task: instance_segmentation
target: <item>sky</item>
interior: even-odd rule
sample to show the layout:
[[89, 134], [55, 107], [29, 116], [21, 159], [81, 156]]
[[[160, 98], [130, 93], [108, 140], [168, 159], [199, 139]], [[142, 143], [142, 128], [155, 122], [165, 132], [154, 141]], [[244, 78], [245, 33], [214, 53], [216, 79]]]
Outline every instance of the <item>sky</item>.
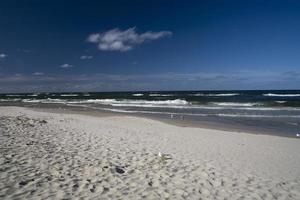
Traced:
[[181, 0], [100, 0], [1, 0], [0, 7], [0, 93], [14, 92], [117, 91], [198, 90], [290, 89], [300, 89], [300, 0], [191, 0], [187, 1]]

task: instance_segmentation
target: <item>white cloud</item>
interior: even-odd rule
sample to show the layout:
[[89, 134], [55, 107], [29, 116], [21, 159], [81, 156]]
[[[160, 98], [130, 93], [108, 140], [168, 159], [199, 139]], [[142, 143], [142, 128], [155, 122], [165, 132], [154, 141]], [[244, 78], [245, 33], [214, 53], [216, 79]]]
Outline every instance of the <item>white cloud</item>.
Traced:
[[59, 67], [64, 68], [70, 68], [75, 67], [73, 65], [69, 64], [63, 64]]
[[81, 57], [80, 55], [80, 59], [85, 60], [93, 59], [93, 56], [86, 55], [82, 55]]
[[87, 41], [92, 43], [96, 43], [98, 45], [98, 49], [104, 51], [128, 51], [130, 50], [136, 45], [144, 43], [146, 41], [156, 40], [161, 38], [168, 37], [172, 35], [172, 32], [168, 31], [162, 31], [156, 32], [148, 31], [141, 34], [136, 33], [135, 27], [133, 27], [123, 31], [117, 28], [113, 29], [103, 32], [99, 33], [95, 33], [88, 36]]
[[42, 72], [34, 72], [33, 75], [37, 76], [41, 76], [45, 74]]
[[6, 58], [8, 55], [3, 53], [0, 54], [0, 59]]

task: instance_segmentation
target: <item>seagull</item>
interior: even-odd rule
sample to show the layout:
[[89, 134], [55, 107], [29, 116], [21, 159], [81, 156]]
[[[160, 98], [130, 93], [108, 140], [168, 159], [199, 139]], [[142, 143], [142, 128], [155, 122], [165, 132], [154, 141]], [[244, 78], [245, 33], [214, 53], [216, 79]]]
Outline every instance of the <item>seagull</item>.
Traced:
[[296, 137], [300, 137], [300, 134], [296, 134]]
[[160, 151], [158, 154], [158, 157], [162, 157], [162, 153]]
[[164, 154], [160, 152], [158, 153], [158, 157], [164, 160], [171, 159], [171, 155], [169, 154]]

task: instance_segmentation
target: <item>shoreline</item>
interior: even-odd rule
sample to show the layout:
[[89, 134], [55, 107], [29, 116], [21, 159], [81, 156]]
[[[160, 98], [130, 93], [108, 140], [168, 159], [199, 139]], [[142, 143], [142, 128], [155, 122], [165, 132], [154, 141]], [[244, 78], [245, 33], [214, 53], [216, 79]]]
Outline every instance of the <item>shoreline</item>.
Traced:
[[[226, 119], [228, 120], [207, 117], [203, 117], [200, 119], [185, 118], [183, 119], [179, 116], [171, 118], [168, 114], [156, 115], [150, 114], [128, 113], [121, 113], [110, 111], [85, 107], [78, 106], [74, 106], [59, 104], [10, 104], [12, 103], [3, 106], [18, 106], [28, 108], [39, 111], [48, 112], [59, 113], [76, 114], [80, 114], [90, 116], [102, 117], [111, 116], [134, 116], [149, 119], [156, 120], [164, 123], [169, 124], [180, 127], [200, 128], [216, 130], [231, 132], [243, 133], [247, 133], [257, 135], [266, 135], [299, 139], [296, 135], [297, 133], [293, 134], [295, 135], [281, 133], [281, 131], [271, 127], [270, 124], [268, 128], [256, 126], [255, 122], [250, 125], [246, 124], [242, 124], [239, 122], [235, 122], [231, 119]], [[250, 118], [249, 121], [253, 121]]]

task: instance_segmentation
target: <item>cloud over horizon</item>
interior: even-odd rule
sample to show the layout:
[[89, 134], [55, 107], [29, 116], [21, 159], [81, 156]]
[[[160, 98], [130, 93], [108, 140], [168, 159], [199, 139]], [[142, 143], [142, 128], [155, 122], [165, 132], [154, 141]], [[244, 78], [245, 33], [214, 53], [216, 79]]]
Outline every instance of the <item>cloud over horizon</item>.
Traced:
[[80, 57], [81, 60], [86, 60], [93, 59], [93, 56], [85, 55], [83, 55], [81, 56]]
[[45, 74], [42, 72], [34, 72], [33, 75], [37, 76], [41, 76]]
[[63, 64], [59, 67], [64, 68], [70, 68], [75, 67], [73, 65], [69, 64], [65, 63], [67, 64]]
[[139, 34], [136, 31], [136, 27], [131, 27], [133, 28], [129, 28], [126, 30], [121, 30], [118, 28], [111, 29], [107, 31], [103, 32], [90, 34], [87, 39], [87, 42], [93, 43], [97, 44], [98, 49], [104, 51], [119, 51], [123, 52], [127, 51], [132, 50], [134, 46], [141, 44], [147, 41], [157, 40], [166, 37], [170, 37], [173, 33], [170, 31], [163, 31], [155, 32], [149, 31]]
[[9, 55], [2, 53], [0, 55], [0, 59], [3, 59], [7, 57]]

